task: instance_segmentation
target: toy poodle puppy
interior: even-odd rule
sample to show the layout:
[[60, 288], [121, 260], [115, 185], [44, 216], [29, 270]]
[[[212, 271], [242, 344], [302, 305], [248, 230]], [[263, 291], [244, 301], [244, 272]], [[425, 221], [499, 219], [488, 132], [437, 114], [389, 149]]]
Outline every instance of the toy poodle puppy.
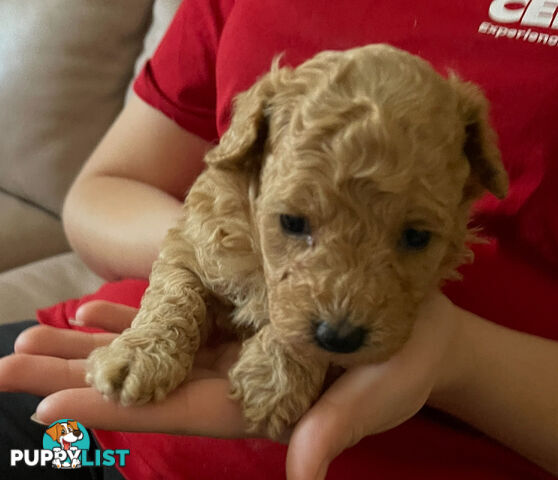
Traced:
[[277, 438], [308, 409], [320, 393], [328, 367], [385, 361], [404, 344], [411, 332], [419, 302], [444, 279], [455, 276], [455, 268], [471, 256], [466, 244], [472, 235], [467, 228], [471, 204], [485, 189], [502, 198], [507, 192], [507, 179], [487, 116], [487, 102], [478, 88], [450, 74], [446, 79], [422, 59], [388, 45], [371, 45], [344, 51], [324, 51], [296, 68], [279, 68], [278, 62], [248, 90], [236, 98], [231, 125], [219, 144], [206, 155], [207, 168], [193, 185], [185, 201], [182, 218], [168, 233], [152, 271], [149, 286], [132, 326], [109, 345], [95, 350], [89, 359], [88, 381], [102, 393], [127, 405], [159, 400], [187, 379], [196, 353], [212, 327], [207, 309], [221, 308], [221, 320], [243, 334], [244, 342], [239, 359], [229, 373], [232, 397], [241, 403], [249, 430]]

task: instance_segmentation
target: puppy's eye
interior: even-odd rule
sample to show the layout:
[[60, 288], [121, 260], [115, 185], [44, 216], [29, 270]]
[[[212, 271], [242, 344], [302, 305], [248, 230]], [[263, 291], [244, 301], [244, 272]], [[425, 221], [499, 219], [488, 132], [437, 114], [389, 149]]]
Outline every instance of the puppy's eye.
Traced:
[[405, 249], [410, 250], [421, 250], [427, 247], [431, 239], [431, 232], [426, 230], [420, 230], [409, 228], [403, 231], [400, 241], [401, 246]]
[[293, 235], [306, 235], [310, 233], [309, 225], [307, 219], [304, 217], [285, 214], [280, 214], [280, 224], [283, 231], [288, 234]]

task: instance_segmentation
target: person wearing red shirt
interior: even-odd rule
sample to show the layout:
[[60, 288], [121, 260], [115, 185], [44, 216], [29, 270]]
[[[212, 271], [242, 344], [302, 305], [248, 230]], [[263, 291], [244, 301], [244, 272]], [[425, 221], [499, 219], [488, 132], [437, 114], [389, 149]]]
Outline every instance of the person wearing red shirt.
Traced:
[[[558, 349], [558, 218], [553, 208], [558, 198], [558, 140], [553, 127], [558, 124], [558, 17], [553, 3], [534, 0], [433, 1], [429, 2], [356, 0], [352, 2], [220, 0], [187, 0], [182, 4], [163, 42], [134, 83], [135, 94], [86, 164], [69, 193], [63, 217], [70, 243], [92, 269], [112, 281], [92, 296], [39, 311], [39, 322], [65, 330], [40, 326], [27, 330], [17, 339], [15, 355], [0, 361], [0, 388], [48, 396], [38, 406], [35, 418], [46, 423], [69, 415], [95, 430], [95, 437], [104, 449], [130, 448], [129, 464], [120, 471], [128, 478], [257, 478], [322, 479], [329, 468], [329, 478], [518, 478], [548, 478], [557, 473]], [[443, 294], [435, 291], [421, 309], [414, 333], [401, 352], [384, 364], [360, 367], [343, 374], [294, 428], [287, 447], [259, 439], [224, 440], [209, 437], [237, 438], [245, 436], [239, 407], [228, 399], [226, 374], [239, 345], [224, 345], [202, 351], [194, 379], [160, 404], [125, 409], [103, 399], [84, 383], [84, 359], [95, 346], [108, 342], [130, 323], [146, 285], [145, 280], [164, 234], [178, 216], [185, 193], [203, 167], [203, 155], [228, 127], [232, 99], [268, 70], [274, 57], [282, 53], [281, 64], [296, 66], [323, 49], [341, 50], [372, 43], [388, 43], [425, 58], [444, 75], [450, 70], [481, 86], [491, 104], [491, 120], [499, 136], [503, 160], [510, 177], [510, 193], [502, 202], [488, 196], [477, 202], [474, 220], [482, 229], [488, 243], [475, 247], [476, 262], [462, 268], [463, 282], [447, 284]], [[41, 378], [37, 364], [66, 375]], [[119, 431], [196, 434], [204, 437], [125, 433]], [[448, 413], [475, 427], [485, 435], [444, 414]], [[113, 333], [91, 334], [90, 326]], [[30, 373], [16, 378], [15, 372], [24, 367]]]

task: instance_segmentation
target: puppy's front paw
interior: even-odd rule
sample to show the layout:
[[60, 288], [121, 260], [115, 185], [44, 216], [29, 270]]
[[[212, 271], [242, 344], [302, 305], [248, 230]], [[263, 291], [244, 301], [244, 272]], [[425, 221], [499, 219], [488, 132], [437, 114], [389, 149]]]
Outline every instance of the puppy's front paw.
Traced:
[[159, 342], [152, 336], [144, 336], [141, 331], [128, 330], [110, 344], [96, 349], [89, 355], [86, 381], [104, 395], [117, 400], [123, 405], [143, 404], [153, 400], [157, 401], [162, 399], [182, 382], [190, 372], [194, 357], [182, 353], [179, 359], [164, 349], [166, 342]]
[[270, 340], [265, 327], [255, 336], [245, 342], [239, 360], [229, 372], [229, 378], [232, 386], [231, 397], [241, 403], [248, 430], [253, 433], [263, 433], [274, 439], [279, 439], [286, 429], [295, 424], [311, 405], [318, 395], [324, 380], [326, 366], [307, 359], [298, 359], [284, 350], [281, 345]]

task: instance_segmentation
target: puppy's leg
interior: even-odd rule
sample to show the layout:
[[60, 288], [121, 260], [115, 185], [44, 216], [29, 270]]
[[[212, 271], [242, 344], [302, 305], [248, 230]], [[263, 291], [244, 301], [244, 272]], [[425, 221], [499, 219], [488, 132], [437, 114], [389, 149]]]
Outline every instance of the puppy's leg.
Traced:
[[239, 360], [228, 373], [232, 386], [231, 398], [241, 402], [249, 431], [265, 433], [272, 438], [278, 439], [287, 428], [297, 422], [319, 395], [327, 369], [327, 364], [281, 343], [277, 340], [272, 325], [266, 325], [255, 335], [244, 342]]
[[105, 395], [117, 399], [124, 405], [145, 403], [153, 399], [158, 401], [179, 385], [188, 375], [192, 367], [194, 355], [198, 348], [205, 330], [206, 306], [205, 301], [206, 291], [198, 277], [189, 270], [177, 265], [165, 263], [161, 258], [155, 262], [150, 279], [150, 285], [143, 298], [141, 307], [130, 328], [126, 330], [109, 345], [95, 350], [89, 357], [87, 381]]

